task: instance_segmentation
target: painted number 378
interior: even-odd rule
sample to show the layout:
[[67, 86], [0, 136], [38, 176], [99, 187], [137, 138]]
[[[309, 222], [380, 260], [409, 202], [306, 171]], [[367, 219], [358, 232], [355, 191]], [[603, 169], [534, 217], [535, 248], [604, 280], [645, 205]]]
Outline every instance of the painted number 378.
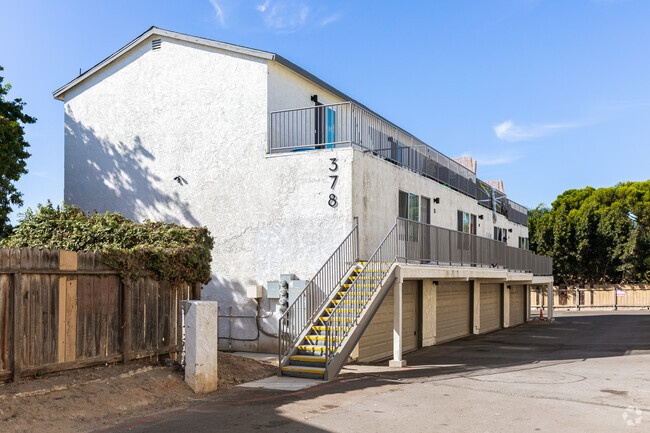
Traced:
[[[336, 173], [338, 170], [337, 158], [330, 158], [331, 164], [328, 170], [333, 173]], [[337, 207], [338, 203], [337, 201], [337, 197], [333, 192], [329, 196], [328, 205], [332, 207]], [[338, 180], [338, 175], [334, 174], [330, 174], [329, 177], [332, 181], [331, 186], [331, 190], [334, 190]]]

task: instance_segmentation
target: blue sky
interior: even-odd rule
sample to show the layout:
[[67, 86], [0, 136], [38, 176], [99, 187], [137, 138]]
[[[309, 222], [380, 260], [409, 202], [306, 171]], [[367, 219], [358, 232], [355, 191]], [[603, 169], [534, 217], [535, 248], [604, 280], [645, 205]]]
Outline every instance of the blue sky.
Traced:
[[152, 25], [171, 30], [275, 52], [295, 62], [449, 156], [470, 155], [478, 159], [478, 176], [483, 179], [502, 179], [511, 199], [529, 207], [551, 202], [565, 189], [610, 186], [622, 181], [637, 181], [650, 179], [650, 2], [642, 0], [532, 0], [369, 2], [292, 0], [82, 1], [0, 1], [0, 59], [6, 81], [14, 86], [9, 96], [24, 98], [27, 113], [38, 118], [37, 123], [26, 128], [33, 156], [27, 161], [30, 173], [18, 182], [28, 208], [50, 200], [59, 204], [63, 198], [63, 103], [52, 98], [51, 92], [126, 44]]

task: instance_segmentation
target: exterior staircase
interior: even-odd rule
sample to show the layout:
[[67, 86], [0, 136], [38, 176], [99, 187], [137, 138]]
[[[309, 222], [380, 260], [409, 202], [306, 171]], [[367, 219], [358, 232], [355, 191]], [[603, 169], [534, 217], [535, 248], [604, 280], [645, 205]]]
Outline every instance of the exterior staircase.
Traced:
[[[337, 376], [391, 287], [395, 279], [397, 237], [395, 225], [368, 262], [354, 261], [340, 280], [328, 290], [329, 294], [304, 324], [303, 329], [291, 345], [280, 345], [280, 375], [331, 380]], [[296, 326], [287, 326], [291, 316], [287, 314], [292, 308], [293, 304], [280, 320], [280, 335], [285, 337], [283, 330], [290, 330]], [[308, 285], [302, 295], [306, 299], [310, 298]]]

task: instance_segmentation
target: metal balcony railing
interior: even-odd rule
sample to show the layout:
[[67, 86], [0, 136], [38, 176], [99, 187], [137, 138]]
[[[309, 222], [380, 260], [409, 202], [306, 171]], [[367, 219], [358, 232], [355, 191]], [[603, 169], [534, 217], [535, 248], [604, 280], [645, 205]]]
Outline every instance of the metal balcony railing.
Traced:
[[503, 242], [418, 222], [397, 218], [398, 248], [397, 256], [400, 261], [425, 263], [437, 265], [454, 265], [499, 268], [515, 272], [526, 272], [541, 276], [552, 276], [553, 261], [550, 257], [536, 255], [527, 250], [508, 246]]
[[[270, 113], [268, 153], [276, 153], [353, 146], [432, 179], [473, 198], [478, 199], [481, 204], [502, 214], [518, 224], [527, 225], [527, 209], [505, 198], [504, 194], [496, 191], [489, 185], [478, 180], [473, 172], [456, 161], [442, 154], [407, 132], [357, 104], [350, 102], [341, 103], [277, 111]], [[490, 197], [500, 197], [493, 201]]]

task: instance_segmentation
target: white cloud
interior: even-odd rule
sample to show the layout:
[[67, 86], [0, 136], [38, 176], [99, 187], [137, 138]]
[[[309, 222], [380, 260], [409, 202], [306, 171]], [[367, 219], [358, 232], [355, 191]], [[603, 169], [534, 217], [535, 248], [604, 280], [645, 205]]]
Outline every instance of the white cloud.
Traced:
[[337, 13], [327, 17], [320, 21], [320, 26], [322, 27], [327, 26], [327, 25], [336, 21], [340, 18], [340, 14], [338, 13]]
[[270, 0], [266, 0], [264, 3], [256, 6], [256, 9], [262, 13], [266, 11], [270, 3]]
[[306, 27], [310, 23], [322, 27], [326, 26], [340, 19], [340, 13], [329, 14], [318, 6], [315, 10], [305, 2], [298, 0], [267, 0], [263, 4], [256, 5], [256, 10], [260, 12], [267, 28], [282, 33], [293, 33]]
[[215, 11], [215, 16], [216, 18], [219, 22], [221, 26], [225, 26], [225, 20], [222, 8], [216, 0], [209, 0]]
[[582, 123], [568, 123], [546, 124], [516, 125], [511, 119], [494, 126], [494, 132], [499, 139], [512, 142], [529, 140], [551, 134], [561, 130], [575, 128], [583, 126], [585, 125]]
[[283, 2], [272, 5], [264, 11], [264, 21], [267, 27], [277, 31], [289, 33], [296, 31], [304, 27], [310, 12], [310, 8], [304, 4], [299, 4]]

